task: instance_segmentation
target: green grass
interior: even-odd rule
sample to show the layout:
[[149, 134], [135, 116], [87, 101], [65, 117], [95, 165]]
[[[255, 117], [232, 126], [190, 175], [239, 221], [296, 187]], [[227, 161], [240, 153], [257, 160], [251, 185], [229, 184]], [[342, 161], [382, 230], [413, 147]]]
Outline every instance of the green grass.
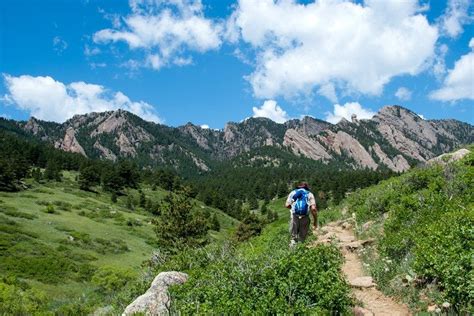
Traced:
[[[75, 179], [76, 173], [64, 172], [63, 181], [39, 184], [27, 179], [30, 188], [25, 191], [13, 193], [0, 192], [0, 255], [2, 262], [11, 264], [22, 262], [22, 265], [8, 271], [0, 266], [0, 278], [9, 275], [22, 279], [33, 289], [43, 292], [48, 299], [48, 309], [61, 309], [64, 304], [72, 302], [79, 297], [86, 297], [86, 301], [92, 300], [91, 306], [100, 301], [96, 286], [91, 281], [94, 271], [104, 267], [131, 271], [132, 277], [139, 277], [143, 270], [142, 263], [150, 258], [157, 248], [154, 226], [151, 221], [154, 216], [136, 205], [132, 210], [127, 208], [127, 196], [119, 196], [116, 204], [112, 203], [110, 194], [102, 192], [96, 187], [97, 193], [79, 190]], [[232, 232], [237, 221], [218, 210], [206, 206], [199, 202], [195, 202], [196, 208], [209, 210], [211, 214], [216, 213], [222, 229], [218, 232], [211, 231], [211, 239], [222, 240]], [[142, 190], [148, 199], [159, 203], [168, 193], [160, 189], [153, 190], [145, 185]], [[129, 190], [126, 194], [138, 198], [139, 194], [137, 190]], [[45, 212], [47, 208], [54, 209], [53, 213]], [[0, 305], [3, 298], [0, 292]], [[21, 261], [21, 253], [25, 260]]]

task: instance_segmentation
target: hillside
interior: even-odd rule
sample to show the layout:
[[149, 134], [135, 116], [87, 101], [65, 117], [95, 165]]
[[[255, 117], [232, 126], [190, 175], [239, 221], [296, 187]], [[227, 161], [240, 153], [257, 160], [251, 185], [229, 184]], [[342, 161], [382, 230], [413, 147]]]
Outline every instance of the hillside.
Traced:
[[291, 120], [281, 125], [265, 118], [250, 118], [238, 123], [230, 122], [221, 130], [204, 129], [191, 123], [175, 128], [148, 122], [124, 110], [77, 115], [62, 124], [42, 121], [32, 118], [27, 122], [2, 122], [3, 128], [15, 129], [19, 133], [26, 132], [38, 138], [49, 142], [57, 148], [95, 158], [102, 158], [114, 161], [120, 158], [130, 158], [144, 166], [173, 168], [180, 174], [186, 176], [205, 173], [216, 168], [221, 162], [264, 147], [272, 147], [278, 151], [292, 153], [294, 157], [300, 156], [326, 164], [337, 164], [350, 168], [387, 169], [398, 172], [405, 171], [411, 166], [452, 150], [462, 144], [468, 144], [474, 142], [474, 129], [472, 125], [454, 120], [424, 120], [412, 111], [399, 106], [385, 106], [371, 120], [359, 120], [354, 116], [352, 123], [344, 119], [335, 125], [309, 117]]
[[358, 255], [362, 258], [367, 273], [373, 277], [380, 290], [409, 305], [414, 312], [434, 311], [458, 314], [472, 314], [474, 310], [473, 302], [474, 270], [472, 258], [474, 251], [474, 159], [471, 146], [471, 152], [461, 160], [448, 162], [451, 156], [446, 156], [438, 162], [434, 161], [428, 166], [416, 168], [398, 177], [394, 177], [379, 184], [353, 193], [340, 206], [340, 210], [351, 217], [358, 237], [362, 240], [372, 240], [373, 244], [358, 249]]
[[[127, 189], [127, 195], [117, 197], [117, 203], [110, 203], [110, 194], [97, 188], [97, 193], [80, 190], [76, 180], [78, 174], [74, 172], [63, 172], [62, 182], [48, 182], [38, 183], [31, 179], [27, 179], [26, 184], [29, 189], [19, 192], [0, 192], [0, 301], [3, 306], [0, 313], [18, 313], [22, 311], [55, 311], [61, 313], [81, 314], [85, 311], [77, 310], [81, 306], [93, 306], [110, 300], [109, 295], [127, 283], [139, 280], [143, 271], [142, 264], [160, 253], [153, 222], [158, 216], [151, 213], [140, 206], [140, 193], [135, 189]], [[235, 226], [237, 221], [220, 211], [206, 206], [200, 202], [195, 202], [196, 211], [214, 213], [220, 224], [220, 231], [210, 231], [212, 240], [226, 239]], [[168, 191], [142, 184], [142, 191], [146, 199], [154, 203], [162, 202]]]

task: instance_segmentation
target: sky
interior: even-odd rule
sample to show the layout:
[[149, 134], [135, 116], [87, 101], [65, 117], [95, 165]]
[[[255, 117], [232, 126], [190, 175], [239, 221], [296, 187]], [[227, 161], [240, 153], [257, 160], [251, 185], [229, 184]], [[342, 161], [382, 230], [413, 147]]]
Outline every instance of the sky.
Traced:
[[0, 116], [17, 120], [27, 120], [30, 116], [49, 121], [63, 122], [75, 115], [121, 108], [132, 112], [149, 121], [178, 127], [189, 122], [208, 128], [222, 129], [228, 121], [238, 122], [250, 117], [267, 117], [279, 123], [307, 115], [334, 123], [355, 113], [359, 118], [370, 118], [383, 106], [396, 104], [409, 108], [425, 119], [453, 118], [474, 124], [474, 2], [467, 0], [368, 0], [361, 1], [327, 0], [129, 0], [2, 0], [0, 4]]

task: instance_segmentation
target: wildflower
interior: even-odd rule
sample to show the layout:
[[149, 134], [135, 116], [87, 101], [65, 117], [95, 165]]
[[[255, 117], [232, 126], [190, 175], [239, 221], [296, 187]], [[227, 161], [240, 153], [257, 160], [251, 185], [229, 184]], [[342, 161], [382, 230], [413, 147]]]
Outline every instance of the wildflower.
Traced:
[[446, 309], [450, 307], [450, 303], [448, 302], [444, 302], [442, 305], [442, 307]]

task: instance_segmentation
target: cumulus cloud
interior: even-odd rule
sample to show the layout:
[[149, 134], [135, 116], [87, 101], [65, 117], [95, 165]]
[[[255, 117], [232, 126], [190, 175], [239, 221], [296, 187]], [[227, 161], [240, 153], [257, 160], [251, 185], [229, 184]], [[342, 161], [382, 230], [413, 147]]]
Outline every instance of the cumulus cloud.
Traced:
[[209, 129], [210, 128], [209, 125], [205, 124], [204, 124], [200, 126], [202, 129]]
[[68, 43], [60, 37], [59, 36], [55, 36], [53, 39], [53, 48], [55, 52], [59, 55], [60, 55], [67, 49], [68, 45]]
[[368, 109], [364, 108], [357, 102], [350, 102], [343, 105], [334, 104], [334, 108], [332, 113], [330, 112], [326, 112], [325, 120], [331, 123], [335, 124], [339, 122], [343, 118], [344, 118], [350, 121], [353, 114], [357, 115], [357, 119], [369, 119], [373, 117], [376, 113]]
[[278, 105], [276, 101], [272, 100], [266, 100], [261, 107], [253, 107], [253, 117], [263, 117], [268, 118], [278, 123], [283, 123], [289, 120], [290, 119], [287, 113]]
[[396, 91], [395, 95], [397, 98], [403, 101], [407, 101], [411, 99], [412, 93], [412, 91], [405, 87], [401, 87]]
[[[471, 0], [449, 0], [448, 3], [445, 14], [442, 16], [441, 23], [441, 28], [444, 34], [450, 37], [454, 38], [460, 35], [463, 31], [463, 25], [470, 23], [474, 20], [472, 14], [473, 7]], [[471, 9], [471, 15], [469, 12]]]
[[273, 98], [277, 96], [289, 97], [300, 94], [307, 94], [318, 88], [319, 93], [331, 99], [335, 99], [328, 83], [350, 92], [356, 92], [372, 95], [379, 95], [392, 77], [403, 74], [415, 75], [426, 68], [426, 63], [433, 55], [438, 35], [437, 27], [429, 24], [427, 19], [422, 13], [417, 0], [366, 0], [363, 5], [353, 1], [323, 0], [302, 4], [292, 0], [283, 1], [265, 0], [240, 0], [228, 24], [234, 31], [226, 31], [234, 41], [237, 33], [240, 40], [250, 45], [256, 53], [256, 68], [247, 78], [252, 86], [255, 96], [263, 98]]
[[124, 25], [116, 25], [112, 28], [100, 30], [93, 35], [94, 43], [126, 42], [131, 50], [143, 50], [145, 57], [142, 65], [158, 70], [164, 66], [175, 64], [181, 66], [191, 64], [191, 56], [182, 56], [187, 51], [204, 52], [219, 48], [221, 44], [221, 36], [222, 28], [221, 24], [205, 17], [203, 11], [203, 7], [200, 0], [173, 0], [169, 1], [157, 0], [130, 0], [132, 14], [122, 18]]
[[433, 99], [443, 101], [454, 101], [464, 99], [474, 100], [474, 38], [471, 38], [469, 45], [471, 52], [465, 55], [461, 56], [461, 58], [455, 62], [454, 68], [448, 71], [446, 78], [444, 79], [443, 86], [439, 89], [434, 91], [430, 94], [430, 98]]
[[80, 81], [66, 84], [56, 80], [49, 76], [41, 76], [35, 77], [27, 75], [16, 77], [8, 75], [3, 75], [7, 93], [3, 98], [6, 102], [14, 105], [18, 108], [28, 112], [32, 115], [40, 119], [51, 121], [62, 122], [70, 118], [76, 114], [83, 114], [91, 112], [97, 112], [121, 109], [127, 110], [141, 117], [146, 120], [158, 123], [163, 122], [155, 112], [153, 106], [143, 101], [136, 102], [131, 100], [121, 92], [111, 92], [101, 85], [91, 84]]

